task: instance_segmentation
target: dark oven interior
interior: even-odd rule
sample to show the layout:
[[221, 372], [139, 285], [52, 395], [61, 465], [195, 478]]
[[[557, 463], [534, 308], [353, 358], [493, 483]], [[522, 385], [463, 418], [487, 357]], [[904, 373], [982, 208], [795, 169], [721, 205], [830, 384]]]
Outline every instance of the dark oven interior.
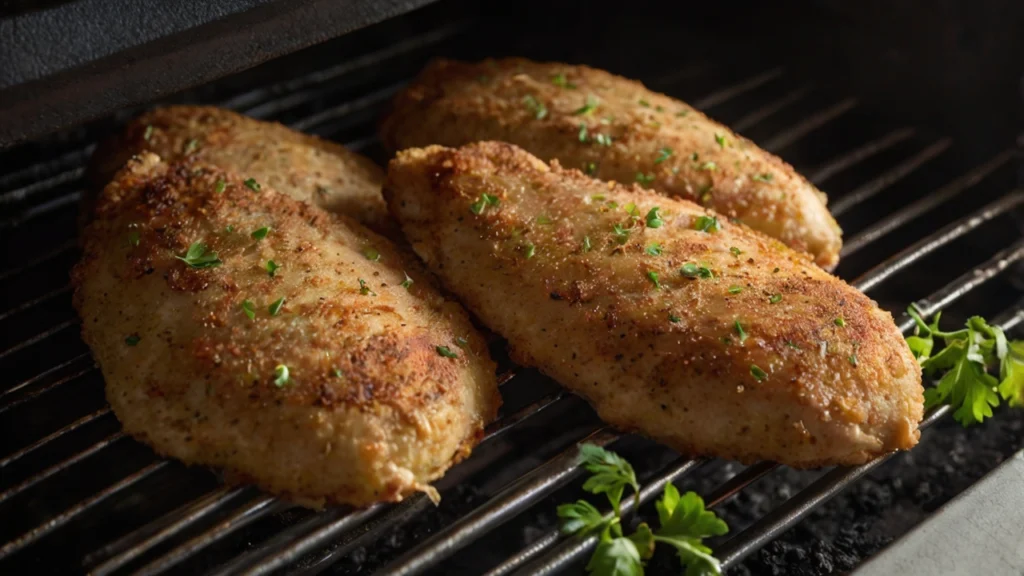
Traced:
[[[78, 257], [76, 222], [85, 166], [95, 141], [116, 129], [137, 107], [0, 150], [0, 340], [0, 574], [366, 573], [385, 566], [405, 573], [474, 574], [580, 572], [593, 542], [559, 537], [554, 506], [583, 496], [575, 446], [584, 439], [612, 446], [635, 463], [644, 489], [641, 515], [653, 513], [653, 498], [666, 481], [697, 491], [730, 523], [730, 534], [711, 544], [731, 574], [825, 574], [847, 572], [909, 530], [1024, 445], [1024, 412], [1002, 410], [986, 425], [963, 429], [943, 409], [930, 413], [920, 447], [862, 467], [800, 472], [766, 463], [745, 467], [733, 462], [690, 460], [641, 438], [605, 429], [587, 405], [537, 373], [503, 360], [501, 370], [515, 375], [503, 386], [504, 406], [484, 445], [437, 484], [444, 498], [436, 509], [425, 497], [359, 511], [337, 508], [314, 514], [246, 488], [223, 487], [212, 472], [160, 459], [122, 434], [104, 399], [101, 377], [78, 333], [80, 325], [71, 307], [68, 271]], [[1019, 107], [1020, 10], [1009, 3], [946, 2], [905, 4], [818, 2], [701, 5], [637, 2], [608, 6], [522, 2], [490, 7], [446, 0], [228, 77], [159, 100], [216, 104], [335, 140], [384, 163], [387, 159], [375, 136], [376, 120], [389, 98], [432, 56], [468, 58], [513, 55], [590, 64], [642, 80], [650, 87], [691, 103], [787, 160], [829, 194], [831, 208], [846, 232], [843, 259], [837, 273], [893, 312], [904, 331], [911, 327], [903, 310], [912, 301], [928, 312], [943, 310], [950, 324], [979, 313], [1013, 331], [1024, 317], [1019, 264], [1024, 252], [1018, 208], [1024, 200], [1017, 138]], [[649, 573], [675, 571], [674, 558], [657, 555]]]

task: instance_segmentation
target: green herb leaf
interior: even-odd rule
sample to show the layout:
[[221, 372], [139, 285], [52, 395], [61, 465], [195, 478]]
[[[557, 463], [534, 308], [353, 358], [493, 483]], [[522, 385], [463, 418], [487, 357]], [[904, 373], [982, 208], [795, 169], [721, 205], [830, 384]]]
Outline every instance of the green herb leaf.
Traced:
[[140, 342], [141, 338], [138, 334], [132, 334], [125, 338], [125, 344], [132, 347], [136, 346]]
[[136, 230], [131, 230], [128, 235], [128, 242], [130, 246], [135, 247], [139, 246], [140, 242], [140, 233]]
[[715, 171], [717, 168], [717, 164], [712, 161], [708, 161], [701, 164], [698, 168], [698, 170], [703, 171]]
[[435, 347], [436, 351], [440, 356], [448, 358], [458, 358], [458, 353], [454, 352], [447, 346], [441, 346], [439, 345]]
[[771, 182], [773, 179], [773, 174], [769, 173], [764, 173], [762, 174], [755, 175], [751, 178], [755, 181], [766, 182]]
[[268, 235], [270, 231], [270, 227], [264, 226], [252, 232], [251, 235], [252, 239], [260, 240], [264, 239]]
[[787, 346], [793, 348], [797, 350], [803, 350], [798, 345], [793, 342], [789, 340], [788, 339], [785, 343]]
[[368, 260], [373, 261], [380, 261], [381, 255], [379, 251], [373, 247], [368, 247], [363, 250], [363, 254]]
[[626, 486], [631, 487], [635, 494], [640, 490], [633, 467], [623, 458], [615, 453], [593, 444], [588, 443], [580, 445], [580, 462], [592, 476], [583, 484], [583, 489], [593, 494], [605, 494], [618, 516], [619, 504]]
[[659, 281], [659, 277], [657, 271], [647, 271], [646, 275], [650, 282], [654, 285], [656, 289], [661, 289], [661, 285]]
[[596, 174], [598, 169], [597, 168], [597, 164], [593, 162], [587, 162], [584, 167], [584, 172], [588, 175], [592, 176]]
[[648, 228], [657, 228], [661, 227], [664, 223], [660, 216], [660, 207], [655, 206], [649, 210], [646, 216], [646, 224]]
[[637, 531], [627, 537], [632, 541], [637, 548], [642, 559], [647, 560], [653, 556], [655, 545], [654, 535], [647, 523], [642, 523], [637, 527]]
[[1024, 342], [1009, 342], [1007, 351], [1001, 362], [999, 392], [1002, 398], [1012, 407], [1024, 407]]
[[760, 368], [756, 365], [752, 364], [750, 370], [751, 374], [756, 380], [760, 382], [767, 378], [767, 374]]
[[587, 572], [597, 576], [642, 576], [644, 572], [640, 554], [634, 542], [624, 536], [601, 541], [596, 548], [586, 567]]
[[690, 110], [682, 110], [677, 112], [676, 112], [675, 116], [678, 117], [684, 117], [689, 114]]
[[739, 257], [742, 253], [742, 251], [736, 247], [730, 247], [729, 249], [731, 254], [736, 257]]
[[575, 89], [576, 85], [568, 81], [567, 77], [564, 73], [560, 73], [552, 77], [552, 83], [557, 86], [570, 89]]
[[471, 205], [470, 208], [473, 213], [479, 215], [489, 206], [496, 207], [500, 205], [500, 200], [497, 196], [485, 193], [482, 193], [478, 200]]
[[241, 305], [243, 311], [250, 320], [255, 320], [255, 305], [253, 301], [249, 300], [244, 300]]
[[725, 139], [724, 135], [719, 134], [715, 132], [714, 137], [716, 142], [723, 150], [725, 147]]
[[197, 139], [193, 138], [188, 141], [185, 146], [183, 152], [186, 156], [192, 153], [198, 148], [199, 143]]
[[541, 225], [550, 225], [554, 222], [551, 218], [545, 215], [541, 215], [536, 217], [535, 221]]
[[669, 147], [664, 147], [659, 150], [654, 162], [655, 164], [659, 164], [664, 162], [670, 158], [673, 154], [673, 150]]
[[228, 233], [232, 233], [234, 230], [234, 225], [229, 225], [225, 227], [225, 231]]
[[253, 178], [249, 178], [244, 181], [244, 185], [249, 188], [255, 192], [261, 192], [261, 185]]
[[273, 383], [279, 388], [283, 387], [289, 382], [290, 378], [289, 370], [287, 366], [283, 364], [280, 364], [275, 367], [275, 373], [276, 377]]
[[557, 507], [557, 515], [562, 520], [560, 528], [562, 532], [567, 535], [579, 534], [584, 535], [604, 529], [605, 521], [601, 513], [589, 502], [581, 499], [574, 503], [562, 504]]
[[663, 497], [656, 502], [661, 527], [654, 534], [654, 542], [662, 542], [675, 547], [681, 561], [687, 568], [686, 574], [690, 576], [699, 575], [720, 574], [721, 570], [720, 564], [711, 554], [711, 550], [702, 543], [704, 538], [725, 535], [728, 531], [728, 526], [712, 512], [706, 510], [703, 500], [695, 492], [688, 492], [681, 497], [675, 486], [670, 483], [665, 486]]
[[729, 287], [728, 292], [731, 294], [737, 294], [742, 293], [743, 289], [742, 287], [737, 285], [734, 285]]
[[377, 295], [362, 278], [357, 278], [360, 289], [360, 295], [370, 295], [375, 296]]
[[669, 316], [669, 321], [673, 323], [677, 323], [681, 321], [681, 317], [677, 315], [670, 313]]
[[414, 284], [414, 280], [403, 270], [404, 280], [400, 285], [400, 286], [408, 290], [410, 286]]
[[643, 99], [641, 99], [637, 102], [643, 107], [650, 107], [650, 103], [647, 101]]
[[283, 296], [270, 305], [268, 310], [271, 316], [277, 316], [279, 313], [284, 303], [285, 299]]
[[454, 339], [455, 344], [460, 348], [466, 349], [468, 345], [468, 340], [461, 336], [459, 336]]
[[657, 243], [655, 243], [646, 247], [645, 251], [648, 255], [655, 256], [659, 256], [663, 254], [663, 249], [661, 245]]
[[572, 113], [575, 115], [589, 115], [593, 113], [596, 109], [599, 103], [596, 97], [589, 93], [583, 106]]
[[685, 263], [680, 269], [681, 275], [690, 278], [712, 279], [714, 276], [713, 272], [707, 267], [698, 265], [694, 263]]
[[640, 172], [638, 172], [635, 177], [635, 181], [643, 185], [647, 185], [651, 183], [655, 180], [655, 175], [652, 173], [645, 174]]
[[527, 243], [524, 247], [524, 255], [526, 259], [530, 259], [534, 257], [536, 250], [536, 246], [532, 243]]
[[612, 142], [612, 138], [610, 135], [602, 134], [596, 134], [594, 137], [594, 141], [600, 145], [605, 146], [611, 146]]
[[588, 128], [584, 123], [579, 124], [578, 138], [579, 142], [584, 143], [588, 141]]
[[589, 252], [592, 250], [592, 245], [589, 236], [585, 236], [582, 242], [582, 249], [584, 253]]
[[699, 216], [694, 223], [694, 229], [700, 231], [710, 233], [716, 232], [720, 230], [720, 225], [717, 217], [709, 216]]
[[544, 104], [536, 99], [533, 95], [528, 95], [523, 98], [523, 102], [534, 114], [535, 119], [539, 120], [545, 118], [548, 114], [548, 110]]
[[619, 224], [613, 224], [613, 234], [616, 240], [620, 244], [625, 244], [628, 240], [629, 234], [629, 230], [625, 229]]
[[744, 330], [739, 320], [734, 321], [734, 327], [737, 333], [739, 340], [741, 344], [747, 339], [748, 335]]
[[772, 294], [774, 295], [769, 296], [769, 301], [771, 304], [775, 304], [781, 301], [782, 299], [782, 295], [780, 294]]
[[839, 327], [845, 327], [846, 323], [845, 321], [842, 317], [838, 317], [834, 319], [834, 324]]
[[268, 260], [266, 264], [266, 271], [270, 277], [275, 277], [277, 270], [281, 267], [272, 260]]
[[196, 242], [191, 245], [184, 256], [179, 256], [175, 255], [176, 258], [184, 262], [189, 266], [196, 269], [210, 268], [218, 266], [222, 264], [216, 252], [209, 251], [206, 245], [201, 242]]
[[215, 184], [215, 188], [214, 189], [215, 193], [219, 194], [224, 192], [226, 188], [226, 182], [222, 179], [218, 179]]
[[152, 135], [154, 131], [154, 127], [151, 125], [147, 125], [144, 132], [143, 137], [144, 141], [149, 142]]

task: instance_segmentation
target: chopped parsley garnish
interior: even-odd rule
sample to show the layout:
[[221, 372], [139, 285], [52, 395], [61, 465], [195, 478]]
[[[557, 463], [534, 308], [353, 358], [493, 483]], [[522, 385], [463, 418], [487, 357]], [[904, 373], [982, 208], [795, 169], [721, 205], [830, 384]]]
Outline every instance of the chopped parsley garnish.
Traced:
[[368, 260], [373, 261], [380, 261], [381, 255], [379, 251], [373, 247], [368, 247], [363, 250], [363, 254]]
[[720, 224], [717, 217], [709, 216], [701, 216], [696, 218], [694, 224], [694, 229], [700, 231], [708, 233], [716, 232], [720, 230]]
[[222, 179], [218, 179], [215, 184], [214, 192], [219, 194], [224, 192], [226, 188], [226, 182]]
[[585, 236], [582, 242], [582, 248], [584, 253], [588, 252], [592, 250], [592, 245], [589, 236]]
[[332, 373], [333, 376], [337, 378], [341, 378], [343, 377], [343, 373], [340, 369], [336, 368], [333, 368]]
[[524, 254], [526, 259], [530, 259], [535, 256], [536, 249], [535, 245], [531, 243], [527, 243], [524, 248]]
[[641, 106], [649, 108], [650, 107], [650, 103], [647, 101], [643, 99], [640, 99], [638, 102]]
[[659, 164], [664, 162], [672, 156], [673, 152], [672, 148], [666, 147], [662, 147], [658, 152], [658, 154], [654, 161], [655, 164]]
[[855, 367], [858, 366], [858, 359], [855, 351], [848, 357], [849, 363]]
[[400, 286], [407, 289], [414, 284], [414, 280], [403, 270], [404, 280], [400, 285]]
[[283, 364], [280, 364], [275, 367], [275, 377], [274, 384], [279, 388], [285, 386], [289, 381], [290, 377], [289, 370], [287, 366]]
[[455, 344], [460, 348], [466, 349], [468, 345], [468, 340], [463, 337], [459, 336], [454, 339]]
[[766, 182], [771, 182], [773, 179], [773, 174], [769, 173], [764, 173], [762, 174], [756, 175], [751, 178], [755, 181]]
[[199, 143], [197, 139], [193, 138], [188, 141], [185, 146], [183, 154], [187, 155], [195, 151], [198, 147]]
[[578, 138], [579, 142], [584, 143], [588, 141], [588, 130], [585, 124], [581, 123], [579, 126]]
[[357, 278], [360, 288], [360, 295], [371, 295], [376, 296], [376, 294], [368, 285], [362, 278]]
[[746, 340], [748, 336], [738, 319], [734, 323], [734, 327], [737, 333], [740, 343], [742, 343]]
[[683, 110], [678, 112], [674, 115], [677, 117], [684, 117], [689, 114], [690, 110]]
[[568, 81], [567, 77], [564, 73], [560, 73], [552, 77], [552, 82], [554, 85], [570, 89], [575, 89], [576, 85]]
[[701, 164], [698, 168], [698, 170], [705, 171], [715, 171], [717, 168], [717, 164], [712, 161], [708, 161]]
[[218, 266], [222, 264], [216, 252], [209, 251], [206, 245], [200, 242], [196, 242], [191, 245], [184, 256], [179, 256], [175, 255], [176, 258], [184, 262], [189, 266], [196, 269], [210, 268]]
[[793, 342], [789, 340], [788, 339], [785, 343], [787, 346], [798, 350], [803, 350], [798, 345]]
[[714, 137], [716, 142], [720, 147], [720, 148], [724, 149], [725, 145], [725, 139], [724, 135], [721, 135], [715, 132]]
[[675, 323], [677, 323], [681, 321], [681, 317], [678, 316], [674, 314], [670, 313], [668, 317], [670, 322]]
[[774, 294], [769, 296], [769, 301], [771, 304], [775, 304], [781, 301], [782, 299], [782, 295], [780, 294]]
[[845, 327], [846, 323], [845, 321], [842, 317], [838, 317], [834, 319], [834, 324], [839, 327]]
[[139, 246], [140, 242], [140, 233], [136, 230], [131, 230], [128, 235], [128, 242], [130, 246], [135, 247]]
[[545, 215], [537, 216], [535, 220], [537, 224], [544, 225], [549, 225], [553, 223], [553, 220], [549, 217]]
[[447, 358], [451, 358], [453, 359], [458, 358], [458, 354], [450, 349], [448, 346], [441, 346], [439, 345], [435, 347], [436, 352], [441, 356]]
[[758, 382], [762, 381], [767, 378], [767, 373], [756, 365], [752, 364], [750, 368], [750, 373]]
[[272, 260], [268, 260], [266, 264], [266, 271], [270, 277], [275, 277], [277, 270], [281, 267]]
[[654, 256], [658, 256], [662, 255], [663, 251], [663, 247], [658, 243], [654, 243], [646, 247], [645, 252], [649, 255]]
[[728, 292], [731, 294], [737, 294], [741, 293], [743, 289], [742, 287], [737, 285], [734, 285], [729, 287]]
[[595, 175], [597, 172], [597, 164], [593, 162], [587, 162], [584, 167], [584, 172], [588, 175]]
[[640, 212], [638, 208], [635, 203], [629, 202], [624, 206], [624, 210], [634, 219], [640, 219]]
[[251, 235], [252, 239], [260, 240], [264, 239], [268, 235], [270, 231], [270, 227], [264, 226], [252, 232]]
[[125, 344], [134, 347], [140, 342], [141, 338], [138, 334], [132, 334], [125, 338]]
[[647, 271], [646, 275], [649, 281], [654, 285], [656, 289], [661, 289], [661, 286], [658, 273], [655, 271]]
[[279, 313], [284, 303], [285, 299], [283, 296], [270, 305], [268, 310], [271, 316], [277, 316]]
[[650, 228], [657, 228], [661, 227], [664, 223], [660, 216], [660, 207], [655, 206], [650, 209], [646, 216], [646, 226]]
[[228, 233], [232, 233], [234, 230], [234, 225], [229, 225], [225, 227], [225, 231]]
[[482, 193], [478, 200], [470, 205], [470, 211], [477, 215], [483, 213], [487, 206], [492, 206], [496, 207], [500, 204], [500, 200], [497, 196], [485, 193]]
[[254, 302], [250, 300], [244, 300], [241, 305], [243, 311], [250, 320], [254, 320], [256, 315]]
[[691, 160], [695, 162], [698, 160], [699, 156], [697, 152], [693, 152], [691, 156]]
[[625, 244], [628, 240], [629, 234], [629, 230], [625, 229], [619, 224], [613, 224], [613, 234], [619, 244]]
[[244, 181], [244, 185], [249, 188], [255, 192], [261, 192], [261, 185], [253, 178], [249, 178]]
[[588, 94], [584, 106], [578, 109], [573, 112], [574, 115], [589, 115], [593, 113], [596, 109], [599, 102], [592, 94]]
[[540, 102], [532, 95], [528, 95], [523, 98], [523, 103], [534, 113], [534, 117], [539, 120], [544, 118], [548, 115], [548, 110], [544, 104]]
[[655, 175], [652, 173], [645, 174], [641, 172], [638, 172], [635, 177], [635, 181], [643, 185], [647, 185], [652, 183], [655, 179]]
[[600, 535], [600, 540], [586, 567], [586, 571], [592, 576], [641, 576], [644, 572], [644, 562], [651, 558], [657, 544], [675, 549], [686, 574], [690, 576], [721, 576], [721, 564], [703, 542], [705, 538], [724, 535], [728, 532], [728, 526], [712, 512], [706, 510], [704, 502], [694, 491], [681, 495], [672, 483], [666, 483], [662, 497], [655, 503], [661, 527], [653, 529], [646, 523], [641, 523], [632, 534], [625, 535], [621, 513], [621, 501], [626, 488], [631, 487], [638, 508], [639, 487], [634, 470], [626, 460], [614, 453], [592, 444], [582, 444], [580, 448], [580, 464], [593, 475], [583, 484], [584, 490], [593, 494], [604, 494], [612, 508], [611, 515], [602, 515], [595, 506], [583, 499], [558, 506], [557, 513], [561, 521], [561, 532], [567, 535]]
[[713, 273], [707, 266], [700, 266], [694, 263], [685, 263], [680, 269], [681, 276], [682, 275], [689, 278], [697, 278], [710, 279], [714, 277]]
[[594, 141], [600, 145], [607, 146], [611, 146], [612, 142], [612, 138], [610, 135], [602, 134], [596, 134], [594, 137]]
[[742, 251], [736, 247], [730, 247], [729, 250], [732, 255], [736, 257], [739, 257], [742, 253]]
[[147, 125], [144, 132], [143, 137], [144, 141], [148, 142], [150, 139], [154, 131], [154, 127], [151, 125]]

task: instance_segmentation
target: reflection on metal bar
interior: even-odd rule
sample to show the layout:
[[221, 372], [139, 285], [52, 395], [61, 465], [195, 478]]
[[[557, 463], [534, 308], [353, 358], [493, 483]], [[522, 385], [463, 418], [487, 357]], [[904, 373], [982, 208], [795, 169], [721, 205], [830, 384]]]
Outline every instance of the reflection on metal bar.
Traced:
[[343, 117], [354, 112], [364, 110], [387, 101], [404, 86], [406, 82], [400, 82], [375, 91], [356, 99], [348, 101], [320, 112], [308, 116], [291, 124], [291, 128], [301, 131], [308, 131], [317, 126], [326, 122]]
[[0, 206], [7, 204], [11, 204], [23, 201], [33, 195], [45, 190], [56, 187], [62, 184], [74, 181], [82, 177], [85, 171], [84, 167], [78, 167], [63, 171], [52, 176], [39, 180], [37, 180], [25, 186], [0, 194]]
[[831, 209], [833, 216], [838, 217], [865, 201], [902, 180], [930, 160], [935, 158], [947, 149], [953, 143], [951, 139], [946, 138], [934, 143], [910, 158], [840, 198], [832, 204]]
[[814, 184], [819, 185], [835, 174], [861, 162], [913, 136], [916, 131], [912, 128], [903, 128], [893, 131], [877, 140], [868, 143], [830, 161], [816, 170], [808, 179]]
[[0, 221], [0, 230], [15, 227], [21, 225], [30, 220], [66, 206], [75, 204], [79, 202], [82, 196], [82, 191], [80, 190], [69, 194], [63, 195], [43, 203], [31, 207], [10, 218]]
[[0, 548], [0, 560], [20, 550], [58, 529], [95, 506], [121, 491], [146, 478], [169, 465], [169, 461], [161, 460], [150, 464], [144, 468], [126, 477], [100, 492], [82, 501], [58, 515], [9, 542]]
[[784, 72], [784, 68], [780, 67], [759, 74], [738, 84], [721, 89], [693, 101], [693, 107], [701, 110], [705, 110], [721, 104], [739, 95], [754, 89], [767, 83], [781, 76]]
[[125, 437], [124, 432], [117, 432], [69, 458], [40, 472], [26, 480], [0, 494], [0, 504], [54, 475], [63, 471]]
[[25, 311], [46, 301], [51, 300], [57, 297], [66, 295], [72, 291], [71, 286], [67, 285], [60, 288], [56, 289], [34, 298], [0, 313], [0, 321], [1, 321], [11, 316]]
[[960, 178], [883, 218], [859, 233], [845, 243], [841, 251], [841, 257], [845, 257], [858, 251], [867, 245], [956, 196], [962, 192], [976, 185], [1015, 155], [1015, 151], [1011, 149], [1003, 152], [984, 164], [972, 170]]
[[65, 153], [56, 158], [50, 158], [46, 160], [5, 174], [0, 177], [0, 189], [8, 189], [17, 182], [27, 180], [36, 181], [53, 175], [58, 172], [65, 170], [68, 166], [78, 166], [91, 154], [96, 145], [91, 143], [79, 149]]
[[579, 443], [591, 443], [602, 446], [618, 439], [618, 435], [607, 430], [599, 430], [590, 436], [572, 445], [557, 456], [516, 480], [483, 505], [438, 532], [382, 569], [383, 573], [404, 576], [420, 573], [444, 559], [471, 542], [510, 519], [528, 507], [579, 476], [583, 470], [578, 464]]
[[799, 140], [813, 131], [818, 129], [856, 107], [859, 102], [854, 98], [848, 98], [830, 107], [809, 116], [805, 120], [767, 140], [762, 147], [769, 152], [776, 153]]
[[0, 394], [0, 414], [1, 414], [17, 403], [21, 403], [30, 397], [33, 397], [63, 383], [68, 379], [73, 379], [81, 376], [91, 371], [96, 367], [94, 363], [87, 368], [73, 375], [67, 377], [55, 383], [34, 392], [17, 400], [9, 400], [9, 397], [26, 388], [46, 377], [73, 364], [82, 360], [90, 358], [90, 353], [83, 353], [48, 369], [35, 376], [31, 377], [7, 390]]
[[43, 332], [29, 338], [1, 352], [0, 353], [0, 361], [8, 356], [48, 338], [53, 335], [73, 326], [78, 326], [78, 319], [72, 319], [60, 323]]
[[124, 566], [142, 555], [149, 550], [219, 510], [227, 504], [243, 495], [255, 496], [258, 490], [252, 486], [236, 487], [222, 486], [189, 504], [146, 525], [129, 533], [120, 539], [88, 555], [83, 563], [88, 566], [103, 558], [107, 559], [89, 571], [90, 576], [106, 576]]
[[19, 450], [6, 457], [0, 459], [0, 470], [17, 460], [47, 444], [79, 428], [111, 413], [110, 407], [104, 407], [71, 423]]
[[742, 132], [752, 127], [790, 105], [797, 102], [810, 92], [811, 86], [807, 85], [787, 93], [781, 98], [767, 104], [744, 116], [732, 124], [731, 127], [735, 132]]
[[78, 245], [77, 240], [72, 239], [66, 242], [18, 267], [0, 272], [0, 281], [5, 281], [10, 278], [20, 276], [29, 270], [38, 266], [63, 254], [71, 252], [77, 249]]
[[981, 225], [1005, 213], [1024, 202], [1024, 191], [1017, 191], [986, 206], [966, 217], [953, 222], [940, 230], [926, 237], [872, 268], [864, 274], [865, 280], [856, 285], [862, 291], [870, 290], [901, 270], [930, 253], [977, 228]]

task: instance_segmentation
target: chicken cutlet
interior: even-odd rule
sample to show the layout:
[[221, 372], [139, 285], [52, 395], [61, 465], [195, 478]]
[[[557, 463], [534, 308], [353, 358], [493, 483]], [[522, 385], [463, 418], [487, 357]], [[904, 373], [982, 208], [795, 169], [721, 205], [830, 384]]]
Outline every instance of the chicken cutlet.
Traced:
[[620, 429], [642, 433], [686, 454], [724, 457], [748, 462], [764, 459], [799, 467], [862, 463], [881, 454], [915, 446], [924, 405], [920, 369], [891, 316], [863, 294], [813, 264], [808, 256], [694, 203], [664, 197], [634, 185], [604, 183], [553, 162], [549, 165], [508, 143], [485, 142], [454, 149], [437, 146], [401, 151], [390, 164], [383, 194], [415, 251], [474, 315], [507, 340], [514, 359], [537, 368], [590, 401], [603, 420]]
[[[400, 237], [380, 194], [383, 171], [372, 161], [335, 143], [295, 131], [277, 123], [260, 121], [225, 109], [206, 106], [169, 106], [148, 111], [134, 120], [118, 135], [101, 144], [94, 154], [89, 176], [94, 194], [103, 188], [115, 173], [134, 155], [144, 151], [152, 152], [169, 162], [192, 158], [246, 175], [291, 197], [352, 218], [380, 233], [396, 239]], [[93, 195], [87, 197], [83, 216], [90, 218]]]
[[641, 83], [588, 67], [515, 58], [474, 63], [440, 60], [431, 63], [412, 84], [396, 97], [391, 114], [382, 122], [382, 141], [393, 150], [430, 145], [459, 146], [477, 141], [496, 140], [514, 143], [544, 160], [558, 159], [564, 167], [578, 168], [595, 177], [629, 184], [634, 182], [668, 196], [692, 200], [780, 240], [795, 249], [811, 253], [818, 264], [830, 270], [838, 263], [842, 232], [825, 206], [825, 196], [788, 164], [679, 100], [648, 90]]
[[314, 507], [327, 503], [361, 505], [398, 500], [414, 491], [434, 492], [429, 483], [470, 452], [500, 404], [493, 361], [484, 342], [459, 304], [444, 299], [415, 257], [352, 220], [326, 212], [220, 168], [188, 160], [167, 165], [150, 152], [130, 161], [99, 197], [96, 220], [85, 230], [84, 257], [74, 270], [74, 304], [82, 319], [82, 333], [105, 377], [107, 399], [126, 432], [160, 452], [188, 463], [214, 466], [277, 495]]

